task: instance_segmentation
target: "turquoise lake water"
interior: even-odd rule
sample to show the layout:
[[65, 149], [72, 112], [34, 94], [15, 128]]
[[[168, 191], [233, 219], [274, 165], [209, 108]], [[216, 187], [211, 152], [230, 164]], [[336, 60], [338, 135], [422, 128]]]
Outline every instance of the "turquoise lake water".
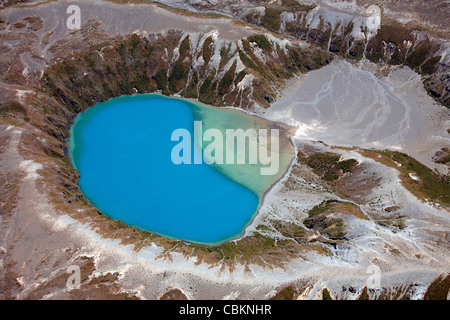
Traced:
[[[79, 186], [86, 198], [103, 213], [112, 218], [123, 221], [127, 224], [162, 235], [198, 243], [211, 244], [222, 242], [240, 235], [251, 220], [258, 208], [261, 195], [236, 182], [206, 163], [194, 165], [174, 165], [171, 159], [171, 150], [179, 142], [171, 141], [171, 135], [174, 130], [180, 128], [189, 129], [193, 138], [195, 104], [181, 99], [169, 98], [154, 94], [115, 98], [90, 108], [85, 112], [77, 116], [71, 130], [70, 149], [73, 165], [80, 173]], [[193, 148], [197, 147], [192, 139]]]
[[[80, 173], [79, 186], [86, 198], [105, 215], [135, 227], [169, 237], [204, 244], [217, 244], [240, 236], [256, 214], [266, 191], [284, 175], [294, 155], [295, 151], [285, 130], [271, 122], [238, 110], [216, 108], [184, 99], [170, 98], [157, 94], [118, 97], [96, 105], [77, 116], [71, 130], [69, 150], [73, 165]], [[180, 142], [171, 140], [172, 132], [181, 128], [190, 131], [192, 156], [195, 148], [199, 153], [205, 148], [194, 135], [194, 121], [202, 121], [203, 133], [211, 127], [224, 133], [229, 129], [278, 129], [282, 130], [278, 144], [279, 169], [274, 175], [259, 175], [262, 164], [185, 164], [177, 165], [172, 162], [172, 149]]]

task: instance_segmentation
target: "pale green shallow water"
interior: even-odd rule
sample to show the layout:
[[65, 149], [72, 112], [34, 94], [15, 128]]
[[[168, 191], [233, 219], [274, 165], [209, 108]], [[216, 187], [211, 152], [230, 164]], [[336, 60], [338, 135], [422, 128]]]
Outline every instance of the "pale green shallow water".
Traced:
[[217, 108], [198, 103], [195, 103], [194, 114], [194, 119], [202, 121], [203, 125], [203, 131], [212, 128], [219, 129], [222, 133], [224, 137], [224, 145], [227, 145], [227, 151], [230, 146], [225, 144], [226, 129], [242, 129], [245, 131], [248, 129], [254, 129], [258, 132], [259, 129], [267, 129], [270, 135], [270, 129], [279, 129], [279, 143], [278, 148], [279, 164], [277, 172], [273, 175], [261, 175], [260, 172], [261, 167], [268, 167], [268, 165], [254, 164], [256, 165], [248, 164], [248, 160], [245, 164], [212, 164], [213, 167], [230, 178], [255, 192], [260, 195], [264, 194], [268, 189], [284, 175], [292, 160], [295, 152], [294, 148], [290, 140], [286, 135], [287, 130], [280, 127], [274, 123], [259, 117], [248, 114], [240, 110], [229, 108]]

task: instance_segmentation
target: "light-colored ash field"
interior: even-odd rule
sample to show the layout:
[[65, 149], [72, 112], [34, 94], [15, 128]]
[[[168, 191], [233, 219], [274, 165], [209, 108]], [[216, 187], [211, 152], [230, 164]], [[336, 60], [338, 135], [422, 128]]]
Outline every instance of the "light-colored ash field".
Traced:
[[[450, 6], [448, 1], [294, 0], [171, 0], [157, 1], [131, 0], [27, 1], [1, 0], [0, 8], [0, 299], [335, 299], [450, 299]], [[124, 96], [155, 93], [207, 107], [198, 116], [211, 128], [242, 123], [280, 129], [281, 172], [271, 179], [258, 180], [255, 167], [249, 166], [240, 171], [219, 166], [213, 169], [259, 196], [244, 228], [222, 242], [203, 243], [144, 229], [104, 213], [80, 187], [80, 172], [75, 169], [70, 144], [72, 126], [87, 109]], [[167, 185], [167, 197], [142, 197], [142, 204], [151, 211], [176, 202], [177, 197]], [[220, 194], [222, 185], [213, 183], [208, 187]], [[100, 183], [114, 185], [113, 173]], [[159, 188], [156, 182], [149, 176], [151, 188]], [[170, 110], [164, 121], [171, 122]]]

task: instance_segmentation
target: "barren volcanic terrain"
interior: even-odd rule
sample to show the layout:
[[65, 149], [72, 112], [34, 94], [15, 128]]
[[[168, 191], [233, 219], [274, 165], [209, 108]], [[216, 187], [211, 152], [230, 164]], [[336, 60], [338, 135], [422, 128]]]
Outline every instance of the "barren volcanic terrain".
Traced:
[[[430, 299], [448, 299], [450, 287], [450, 158], [450, 86], [449, 4], [443, 1], [381, 1], [250, 1], [130, 1], [83, 0], [73, 1], [1, 1], [0, 18], [0, 299]], [[221, 108], [236, 108], [274, 123], [296, 150], [286, 174], [266, 192], [260, 209], [240, 238], [211, 246], [195, 244], [144, 231], [108, 217], [85, 198], [78, 185], [79, 173], [73, 168], [67, 143], [75, 116], [90, 107], [118, 96], [151, 93], [187, 98]], [[81, 28], [68, 29], [68, 5], [78, 5], [81, 15]], [[74, 265], [80, 272], [80, 286], [71, 287], [68, 283]]]

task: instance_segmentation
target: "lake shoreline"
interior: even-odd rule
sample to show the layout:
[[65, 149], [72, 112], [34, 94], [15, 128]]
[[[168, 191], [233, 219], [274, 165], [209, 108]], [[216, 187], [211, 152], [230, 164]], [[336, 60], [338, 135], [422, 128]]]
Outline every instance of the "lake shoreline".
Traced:
[[[235, 127], [241, 117], [244, 125], [249, 125], [244, 121], [259, 119], [262, 127], [267, 126], [278, 129], [279, 125], [261, 117], [248, 114], [237, 109], [223, 108], [219, 108], [202, 104], [194, 101], [176, 97], [167, 97], [157, 93], [151, 93], [149, 94], [138, 94], [130, 96], [122, 96], [117, 98], [113, 98], [102, 103], [94, 106], [77, 115], [74, 119], [74, 123], [70, 128], [70, 132], [71, 136], [68, 140], [68, 152], [71, 159], [73, 168], [79, 171], [77, 164], [78, 158], [80, 157], [82, 144], [78, 142], [76, 136], [80, 134], [84, 125], [89, 122], [91, 118], [95, 116], [91, 108], [97, 107], [96, 113], [117, 103], [130, 102], [130, 99], [144, 102], [147, 98], [166, 99], [176, 101], [182, 101], [188, 104], [195, 114], [199, 109], [208, 111], [203, 120], [208, 121], [207, 118], [210, 113], [215, 114], [218, 112], [217, 116], [231, 114], [233, 121], [225, 120], [225, 124], [232, 121]], [[136, 223], [128, 225], [144, 231], [148, 231], [171, 239], [175, 239], [190, 243], [198, 244], [206, 246], [212, 246], [219, 245], [226, 242], [239, 239], [245, 235], [247, 229], [253, 222], [258, 215], [260, 209], [263, 205], [266, 194], [282, 179], [289, 170], [293, 162], [295, 151], [292, 141], [288, 138], [288, 142], [292, 151], [288, 154], [289, 158], [288, 165], [284, 165], [285, 160], [281, 162], [281, 166], [278, 171], [280, 172], [275, 176], [276, 180], [272, 181], [274, 178], [270, 177], [265, 180], [261, 180], [261, 184], [266, 182], [267, 186], [259, 187], [253, 191], [258, 198], [258, 205], [250, 219], [239, 233], [234, 235], [214, 242], [194, 241], [184, 238], [185, 239], [152, 229], [145, 228]], [[237, 178], [233, 176], [233, 170], [247, 170], [239, 165], [235, 165], [231, 167], [219, 168], [215, 165], [210, 165], [214, 170], [237, 183], [252, 190], [252, 187], [241, 183], [242, 178]], [[93, 198], [81, 189], [81, 190], [90, 203], [104, 214], [115, 220], [119, 220], [114, 215], [112, 216]], [[284, 142], [281, 153], [286, 152], [285, 146], [286, 142]], [[230, 111], [226, 113], [221, 113], [221, 111]], [[280, 138], [284, 141], [284, 135]]]

